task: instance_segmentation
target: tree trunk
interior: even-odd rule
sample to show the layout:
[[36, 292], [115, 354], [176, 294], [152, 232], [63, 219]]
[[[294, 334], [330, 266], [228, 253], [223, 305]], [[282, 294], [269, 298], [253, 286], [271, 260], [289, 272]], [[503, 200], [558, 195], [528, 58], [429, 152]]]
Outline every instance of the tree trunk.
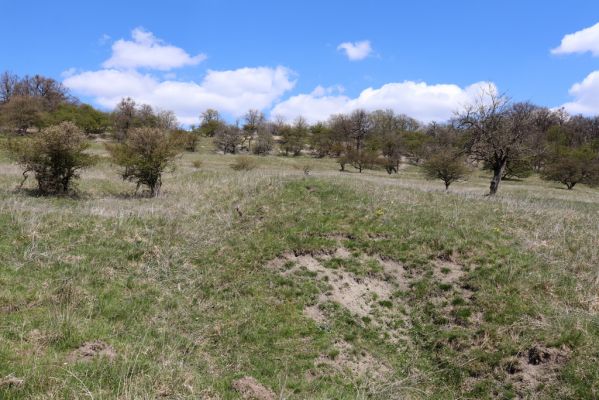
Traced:
[[498, 189], [505, 171], [506, 166], [507, 164], [507, 160], [501, 160], [493, 169], [493, 177], [490, 184], [490, 190], [489, 195], [495, 195]]

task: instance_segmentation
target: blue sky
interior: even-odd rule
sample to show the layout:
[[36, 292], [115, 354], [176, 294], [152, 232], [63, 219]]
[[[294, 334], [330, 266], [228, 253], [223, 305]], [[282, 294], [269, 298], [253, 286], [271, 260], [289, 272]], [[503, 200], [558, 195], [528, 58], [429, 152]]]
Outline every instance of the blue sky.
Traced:
[[[442, 119], [454, 103], [454, 109], [470, 98], [480, 82], [490, 82], [516, 100], [528, 100], [554, 108], [565, 104], [571, 112], [599, 113], [599, 77], [591, 74], [599, 67], [599, 27], [557, 54], [552, 54], [564, 37], [599, 23], [599, 1], [421, 1], [417, 2], [373, 1], [191, 1], [150, 2], [146, 1], [58, 1], [2, 2], [0, 68], [23, 75], [38, 73], [63, 80], [77, 96], [103, 108], [110, 108], [119, 96], [126, 94], [160, 108], [174, 109], [184, 123], [193, 123], [204, 107], [214, 106], [230, 116], [242, 115], [249, 107], [290, 118], [302, 114], [315, 121], [329, 112], [346, 111], [353, 107], [396, 109], [423, 120]], [[363, 59], [351, 60], [341, 44], [353, 45], [368, 40], [371, 50]], [[169, 47], [166, 53], [143, 54], [144, 46], [152, 49]], [[171, 55], [165, 65], [154, 59]], [[122, 47], [114, 50], [120, 39]]]

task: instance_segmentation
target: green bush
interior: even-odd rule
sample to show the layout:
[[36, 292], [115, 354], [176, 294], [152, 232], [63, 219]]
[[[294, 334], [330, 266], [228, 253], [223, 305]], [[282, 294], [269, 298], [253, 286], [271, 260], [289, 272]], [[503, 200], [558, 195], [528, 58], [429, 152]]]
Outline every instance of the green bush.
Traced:
[[39, 193], [44, 195], [59, 194], [65, 194], [71, 191], [73, 180], [79, 178], [78, 171], [93, 164], [95, 158], [84, 151], [90, 146], [83, 132], [74, 124], [70, 122], [65, 122], [46, 128], [31, 138], [10, 140], [7, 145], [8, 152], [24, 169], [23, 174], [24, 178], [22, 185], [32, 172], [38, 184]]
[[111, 154], [115, 163], [123, 167], [121, 174], [123, 179], [137, 183], [137, 191], [141, 185], [148, 186], [151, 197], [159, 194], [162, 183], [162, 174], [167, 168], [171, 167], [176, 156], [180, 154], [181, 148], [179, 139], [168, 131], [157, 128], [143, 127], [132, 129], [122, 143], [110, 144], [106, 146]]

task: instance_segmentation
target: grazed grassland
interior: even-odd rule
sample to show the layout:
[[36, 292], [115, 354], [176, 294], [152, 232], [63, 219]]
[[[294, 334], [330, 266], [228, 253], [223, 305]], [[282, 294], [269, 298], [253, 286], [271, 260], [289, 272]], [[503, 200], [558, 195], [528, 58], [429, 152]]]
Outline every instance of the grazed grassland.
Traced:
[[[442, 183], [423, 180], [417, 168], [408, 165], [393, 177], [381, 172], [339, 173], [331, 160], [276, 157], [257, 158], [260, 167], [246, 172], [229, 169], [233, 156], [214, 155], [205, 143], [200, 154], [186, 153], [164, 180], [163, 195], [153, 199], [132, 196], [134, 185], [121, 182], [107, 158], [83, 174], [77, 198], [41, 198], [15, 189], [21, 178], [19, 169], [0, 157], [0, 397], [8, 399], [119, 398], [233, 399], [251, 393], [268, 398], [302, 399], [347, 398], [597, 398], [599, 390], [599, 191], [581, 186], [570, 192], [532, 177], [522, 182], [506, 182], [496, 198], [485, 197], [488, 177], [481, 173], [443, 193]], [[105, 158], [101, 144], [95, 144], [92, 151]], [[308, 177], [301, 168], [307, 162], [313, 167]], [[203, 160], [199, 170], [192, 165], [195, 159]]]

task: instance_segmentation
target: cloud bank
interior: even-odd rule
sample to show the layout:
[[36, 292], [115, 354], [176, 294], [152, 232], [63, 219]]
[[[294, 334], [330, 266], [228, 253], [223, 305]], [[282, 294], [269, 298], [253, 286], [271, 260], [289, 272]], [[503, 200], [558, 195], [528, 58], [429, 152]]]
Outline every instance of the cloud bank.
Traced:
[[[76, 94], [91, 98], [98, 105], [108, 109], [113, 109], [123, 97], [131, 97], [140, 103], [146, 103], [156, 108], [174, 111], [180, 122], [187, 125], [198, 123], [200, 113], [209, 108], [213, 108], [233, 117], [239, 117], [249, 109], [258, 109], [291, 121], [301, 115], [311, 122], [326, 120], [332, 114], [350, 112], [355, 109], [362, 108], [368, 110], [389, 109], [406, 114], [425, 122], [449, 119], [455, 110], [472, 100], [488, 82], [480, 82], [464, 87], [453, 84], [432, 84], [410, 81], [386, 83], [379, 87], [369, 87], [354, 97], [344, 94], [344, 88], [339, 85], [327, 88], [319, 86], [309, 93], [301, 93], [284, 98], [296, 86], [296, 73], [284, 66], [246, 67], [228, 70], [208, 70], [198, 81], [177, 79], [174, 69], [196, 65], [207, 57], [202, 54], [193, 57], [183, 49], [167, 44], [142, 28], [132, 30], [132, 40], [117, 39], [112, 46], [112, 53], [99, 70], [81, 71], [73, 68], [65, 71], [63, 83]], [[370, 41], [344, 43], [339, 46], [351, 60], [363, 59], [371, 53]]]
[[385, 109], [390, 109], [398, 113], [406, 114], [423, 122], [438, 121], [443, 121], [452, 117], [454, 112], [462, 106], [473, 101], [480, 94], [482, 89], [495, 86], [488, 82], [478, 82], [463, 88], [453, 84], [429, 84], [422, 82], [405, 81], [396, 83], [389, 83], [377, 88], [368, 88], [362, 91], [357, 97], [353, 98], [340, 94], [334, 95], [317, 90], [309, 94], [299, 94], [277, 104], [270, 114], [283, 116], [286, 120], [291, 120], [301, 115], [311, 122], [327, 119], [331, 114], [346, 113], [359, 108], [368, 110]]

